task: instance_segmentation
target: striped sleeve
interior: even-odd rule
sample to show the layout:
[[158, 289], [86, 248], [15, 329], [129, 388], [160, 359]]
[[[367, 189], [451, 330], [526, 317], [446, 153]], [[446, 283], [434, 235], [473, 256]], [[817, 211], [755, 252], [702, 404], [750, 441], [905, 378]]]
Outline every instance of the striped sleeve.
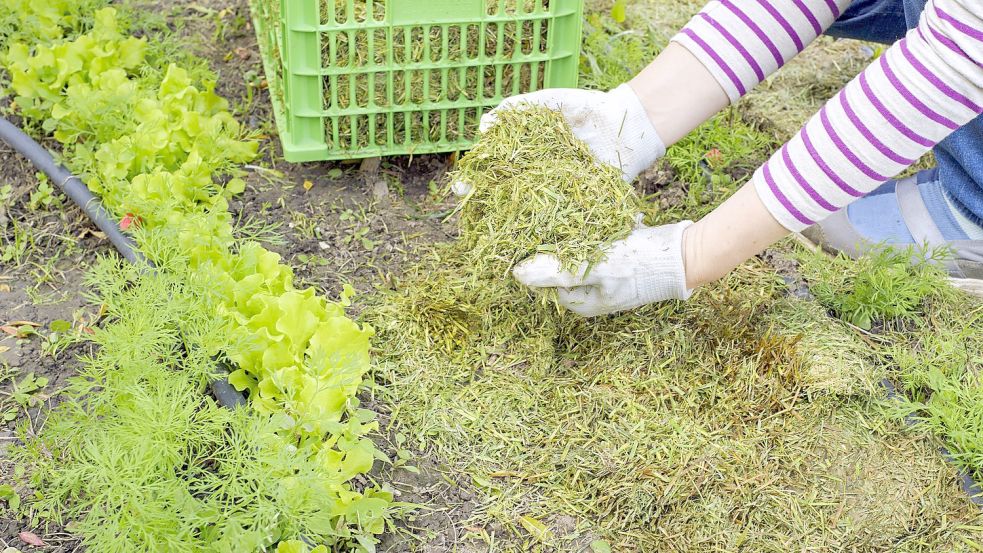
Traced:
[[731, 101], [735, 102], [801, 51], [832, 25], [852, 0], [713, 0], [672, 40], [686, 48], [703, 63], [725, 90]]
[[978, 0], [929, 0], [917, 28], [894, 45], [823, 107], [789, 143], [784, 146], [754, 174], [753, 181], [759, 195], [777, 220], [790, 230], [798, 231], [827, 217], [901, 172], [950, 134], [983, 112], [983, 18]]

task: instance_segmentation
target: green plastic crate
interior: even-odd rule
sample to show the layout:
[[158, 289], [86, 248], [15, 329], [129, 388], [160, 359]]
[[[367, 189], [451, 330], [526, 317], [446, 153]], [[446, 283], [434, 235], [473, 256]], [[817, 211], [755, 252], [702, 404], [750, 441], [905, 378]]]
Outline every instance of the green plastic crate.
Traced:
[[576, 86], [582, 35], [583, 0], [252, 0], [252, 10], [285, 159], [296, 162], [459, 151], [474, 145], [480, 116], [508, 96], [539, 89]]

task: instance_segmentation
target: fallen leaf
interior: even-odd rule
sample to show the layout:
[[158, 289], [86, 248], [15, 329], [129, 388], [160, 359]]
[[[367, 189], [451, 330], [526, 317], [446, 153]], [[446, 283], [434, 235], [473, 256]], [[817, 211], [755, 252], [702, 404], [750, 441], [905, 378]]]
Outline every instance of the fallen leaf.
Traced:
[[11, 347], [7, 346], [0, 346], [0, 354], [4, 353], [11, 350]]
[[95, 330], [92, 328], [87, 326], [82, 328], [81, 327], [81, 331], [87, 334], [91, 335], [95, 334]]
[[101, 239], [105, 239], [108, 237], [107, 236], [104, 232], [100, 231], [92, 231], [91, 234], [97, 238]]
[[46, 545], [40, 537], [35, 534], [27, 531], [23, 531], [18, 534], [18, 536], [23, 543], [30, 545], [37, 547], [41, 547]]
[[594, 553], [611, 553], [612, 551], [611, 545], [605, 540], [596, 540], [590, 544], [591, 551]]
[[527, 532], [538, 541], [543, 542], [551, 540], [553, 536], [552, 531], [542, 522], [532, 517], [526, 516], [522, 516], [520, 519], [520, 523]]
[[237, 47], [234, 51], [239, 58], [243, 60], [248, 60], [252, 54], [251, 51], [243, 47]]
[[303, 189], [304, 187], [305, 191], [309, 191], [314, 187], [313, 183], [309, 180], [305, 180], [303, 184]]
[[8, 293], [12, 290], [10, 286], [6, 284], [2, 284], [1, 286], [0, 284], [0, 292]]
[[0, 327], [0, 332], [3, 332], [12, 336], [16, 336], [19, 334], [19, 330], [17, 328], [10, 326], [4, 325]]
[[26, 326], [39, 327], [37, 328], [44, 326], [40, 323], [33, 322], [31, 321], [18, 320], [16, 321], [11, 321], [6, 324], [12, 326]]

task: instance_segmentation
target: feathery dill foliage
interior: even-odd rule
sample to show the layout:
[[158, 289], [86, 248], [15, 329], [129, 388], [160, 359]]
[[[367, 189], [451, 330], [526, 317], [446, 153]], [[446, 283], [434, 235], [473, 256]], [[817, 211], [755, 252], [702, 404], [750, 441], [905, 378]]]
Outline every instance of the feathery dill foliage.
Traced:
[[618, 24], [609, 13], [589, 13], [585, 19], [585, 34], [580, 66], [580, 85], [584, 88], [608, 91], [628, 81], [653, 60], [665, 44], [665, 40], [658, 36], [651, 21], [640, 19]]
[[[945, 271], [940, 268], [940, 263], [947, 254], [944, 250], [929, 252], [927, 257], [915, 248], [888, 248], [878, 249], [856, 260], [842, 254], [831, 260], [821, 253], [802, 256], [804, 272], [810, 281], [810, 288], [819, 300], [841, 318], [868, 331], [876, 321], [888, 324], [919, 317], [928, 298], [938, 292], [949, 288]], [[913, 258], [921, 261], [912, 263]]]
[[[878, 355], [902, 394], [890, 411], [899, 419], [913, 415], [926, 427], [945, 440], [956, 463], [974, 475], [976, 481], [983, 481], [983, 361], [983, 303], [947, 284], [947, 275], [938, 263], [947, 254], [944, 250], [925, 252], [912, 248], [878, 250], [856, 261], [840, 256], [832, 260], [818, 253], [805, 253], [801, 255], [803, 271], [818, 299], [840, 317], [862, 328], [870, 329], [875, 322], [882, 323], [877, 340], [872, 342], [873, 352]], [[926, 260], [913, 264], [909, 261], [914, 257]]]
[[119, 261], [102, 260], [87, 279], [105, 305], [108, 323], [94, 334], [95, 353], [86, 359], [80, 373], [71, 379], [61, 403], [48, 416], [42, 434], [32, 437], [27, 426], [20, 430], [25, 445], [13, 451], [15, 461], [28, 468], [36, 494], [35, 511], [49, 513], [57, 523], [66, 523], [92, 552], [125, 553], [142, 551], [237, 552], [265, 550], [279, 541], [304, 538], [339, 546], [358, 539], [346, 526], [354, 523], [370, 534], [382, 532], [390, 494], [376, 491], [357, 503], [339, 506], [338, 493], [361, 466], [326, 472], [323, 456], [332, 454], [316, 442], [297, 446], [286, 442], [280, 434], [286, 421], [244, 409], [232, 411], [220, 407], [205, 393], [212, 363], [205, 343], [221, 344], [224, 325], [197, 284], [165, 272], [143, 274]]
[[[103, 289], [116, 322], [98, 337], [99, 353], [87, 362], [84, 379], [73, 383], [74, 396], [39, 436], [24, 436], [35, 458], [23, 457], [37, 467], [37, 499], [46, 518], [75, 521], [71, 527], [96, 551], [263, 551], [282, 539], [303, 536], [324, 546], [370, 550], [383, 528], [391, 495], [377, 486], [366, 489], [353, 479], [370, 471], [375, 460], [384, 458], [366, 434], [378, 428], [369, 411], [359, 410], [356, 395], [369, 368], [368, 343], [373, 329], [358, 326], [346, 316], [347, 293], [341, 303], [328, 302], [312, 288], [298, 290], [290, 267], [256, 242], [236, 242], [227, 202], [245, 188], [240, 165], [254, 158], [259, 145], [228, 111], [228, 102], [216, 94], [199, 60], [186, 69], [169, 62], [192, 58], [148, 45], [162, 30], [137, 39], [113, 7], [84, 12], [99, 5], [99, 0], [39, 2], [0, 0], [0, 35], [14, 37], [0, 57], [9, 76], [17, 111], [61, 143], [66, 165], [82, 177], [113, 214], [134, 216], [136, 244], [157, 266], [159, 280], [125, 282], [103, 275], [111, 284]], [[249, 414], [229, 420], [202, 396], [211, 361], [217, 355], [239, 366], [229, 377], [230, 384], [249, 393]], [[42, 453], [58, 450], [60, 456], [50, 461]], [[43, 32], [44, 25], [60, 26], [56, 31]]]

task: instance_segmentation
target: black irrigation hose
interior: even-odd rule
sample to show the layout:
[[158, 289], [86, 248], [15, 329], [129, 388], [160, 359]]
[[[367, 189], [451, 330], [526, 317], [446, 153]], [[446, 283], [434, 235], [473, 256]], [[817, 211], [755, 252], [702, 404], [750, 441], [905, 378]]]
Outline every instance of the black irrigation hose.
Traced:
[[51, 154], [17, 127], [5, 119], [0, 117], [0, 138], [30, 161], [34, 166], [45, 174], [76, 204], [83, 210], [125, 258], [133, 264], [140, 265], [148, 263], [142, 254], [135, 250], [133, 240], [124, 234], [117, 223], [80, 179], [56, 162]]
[[[20, 129], [4, 118], [0, 118], [0, 138], [16, 151], [28, 159], [36, 168], [40, 170], [53, 182], [76, 204], [80, 207], [106, 236], [124, 258], [135, 265], [153, 267], [152, 263], [137, 250], [132, 239], [123, 233], [118, 223], [80, 179], [55, 161], [52, 155], [39, 144]], [[220, 405], [231, 408], [246, 404], [245, 397], [229, 383], [226, 375], [210, 383], [212, 391]], [[220, 374], [228, 375], [228, 368], [220, 364]]]

